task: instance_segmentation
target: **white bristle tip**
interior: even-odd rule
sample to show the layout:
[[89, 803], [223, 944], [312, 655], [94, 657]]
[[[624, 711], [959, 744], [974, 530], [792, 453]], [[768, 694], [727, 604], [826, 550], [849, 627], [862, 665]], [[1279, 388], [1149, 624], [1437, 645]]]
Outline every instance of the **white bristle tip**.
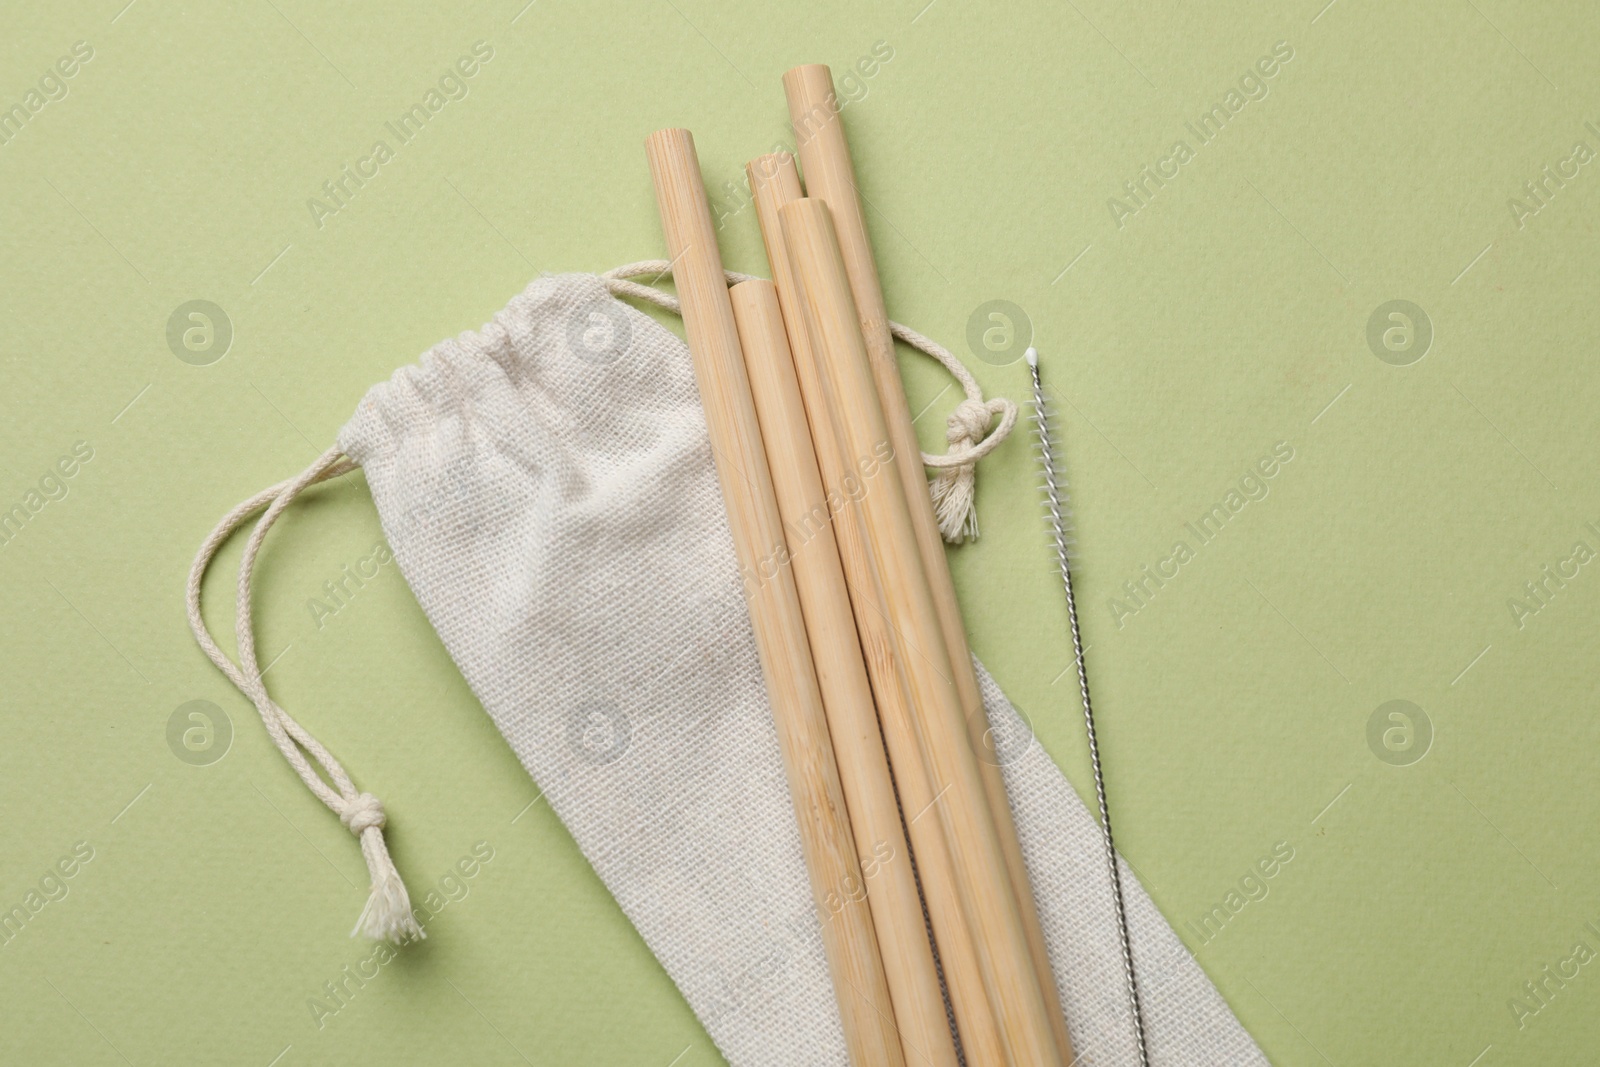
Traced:
[[1038, 364], [1038, 354], [1036, 348], [1030, 346], [1025, 350], [1024, 357], [1031, 367], [1036, 367]]

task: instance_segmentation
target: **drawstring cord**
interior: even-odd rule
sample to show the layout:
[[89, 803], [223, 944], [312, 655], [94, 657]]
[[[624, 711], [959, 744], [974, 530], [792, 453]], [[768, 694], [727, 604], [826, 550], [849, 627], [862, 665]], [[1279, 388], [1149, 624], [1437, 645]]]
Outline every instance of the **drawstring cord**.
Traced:
[[[985, 400], [980, 386], [964, 365], [942, 346], [901, 323], [889, 322], [892, 336], [936, 359], [960, 384], [966, 396], [947, 419], [946, 439], [949, 447], [945, 455], [922, 453], [923, 464], [937, 472], [929, 488], [942, 537], [955, 545], [978, 536], [975, 502], [975, 464], [999, 446], [1015, 427], [1018, 413], [1015, 403], [1000, 397]], [[671, 274], [671, 262], [651, 259], [618, 267], [599, 276], [613, 294], [649, 302], [681, 316], [681, 308], [677, 297], [628, 279], [645, 275], [666, 276]], [[756, 277], [725, 270], [726, 281], [730, 286]]]
[[[186, 600], [190, 625], [201, 648], [238, 689], [252, 701], [275, 745], [306, 785], [358, 839], [371, 876], [371, 894], [351, 934], [399, 943], [426, 936], [414, 917], [406, 888], [389, 854], [383, 834], [386, 818], [382, 803], [372, 794], [358, 791], [337, 759], [269, 697], [258, 665], [251, 613], [253, 572], [257, 556], [269, 530], [292, 501], [305, 488], [358, 469], [336, 446], [323, 454], [302, 473], [257, 494], [227, 514], [201, 545], [188, 577]], [[232, 662], [213, 640], [200, 612], [201, 580], [220, 547], [240, 525], [264, 506], [266, 510], [249, 537], [239, 566], [236, 625], [239, 664]], [[306, 753], [319, 765], [326, 779], [309, 764]]]
[[[203, 542], [189, 573], [185, 595], [190, 626], [201, 649], [256, 708], [271, 739], [307, 787], [358, 839], [372, 879], [370, 896], [351, 934], [401, 943], [426, 936], [411, 910], [409, 895], [389, 853], [383, 833], [387, 817], [379, 798], [358, 790], [337, 759], [269, 696], [258, 662], [251, 611], [254, 566], [265, 537], [286, 508], [304, 489], [359, 468], [336, 447], [329, 449], [300, 474], [264, 490], [230, 510]], [[966, 396], [949, 417], [946, 437], [950, 449], [943, 455], [922, 453], [923, 464], [938, 471], [929, 486], [942, 536], [953, 544], [978, 535], [974, 506], [974, 464], [994, 450], [1010, 433], [1017, 420], [1017, 407], [1004, 397], [985, 400], [976, 380], [948, 350], [906, 326], [890, 322], [892, 335], [938, 360], [960, 383]], [[265, 509], [249, 536], [239, 565], [235, 630], [239, 661], [235, 664], [216, 644], [201, 615], [201, 581], [222, 544], [255, 513]], [[681, 315], [677, 297], [628, 279], [644, 275], [666, 276], [672, 268], [667, 260], [651, 260], [625, 265], [599, 276], [611, 293], [648, 302]], [[729, 285], [754, 277], [727, 271]]]

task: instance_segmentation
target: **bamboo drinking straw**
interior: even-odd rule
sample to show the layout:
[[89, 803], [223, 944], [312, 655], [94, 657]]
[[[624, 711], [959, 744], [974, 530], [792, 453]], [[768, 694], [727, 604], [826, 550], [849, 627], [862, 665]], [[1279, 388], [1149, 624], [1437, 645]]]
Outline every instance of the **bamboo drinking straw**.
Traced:
[[[923, 764], [918, 734], [869, 554], [855, 508], [834, 506], [834, 533], [854, 609], [854, 617], [921, 880], [922, 887], [962, 1043], [970, 1064], [1004, 1064], [1007, 1058], [984, 988], [970, 931], [961, 909], [953, 868], [938, 819], [930, 810], [936, 798]], [[860, 472], [850, 467], [840, 449], [818, 365], [812, 353], [778, 215], [780, 206], [803, 195], [792, 155], [779, 153], [753, 159], [746, 167], [793, 358], [795, 370], [824, 486], [831, 501], [848, 502], [859, 483]], [[889, 470], [878, 475], [893, 481], [898, 475]]]
[[[684, 129], [665, 129], [648, 136], [646, 150], [721, 489], [782, 752], [851, 1062], [855, 1067], [900, 1067], [904, 1062], [868, 902], [842, 897], [846, 887], [857, 883], [859, 868], [793, 574], [780, 564], [786, 547], [692, 136]], [[829, 909], [830, 894], [840, 895], [846, 906]]]
[[820, 476], [774, 284], [759, 278], [734, 285], [729, 293], [789, 550], [789, 554], [852, 828], [861, 861], [861, 878], [840, 895], [839, 907], [863, 892], [868, 899], [906, 1061], [917, 1067], [956, 1067], [957, 1060], [873, 700]]
[[[808, 193], [831, 208], [870, 363], [908, 501], [920, 554], [939, 617], [956, 687], [974, 750], [981, 753], [987, 744], [988, 724], [943, 544], [927, 489], [927, 480], [896, 359], [887, 315], [829, 67], [814, 63], [789, 70], [783, 80]], [[1037, 979], [1049, 1002], [1051, 1025], [1063, 1063], [1072, 1061], [1071, 1046], [1000, 767], [996, 760], [981, 760], [980, 769]]]
[[[925, 579], [905, 496], [885, 480], [860, 496], [858, 503], [871, 555], [878, 568], [888, 616], [922, 734], [923, 759], [942, 799], [935, 804], [953, 860], [964, 911], [973, 933], [986, 989], [1012, 1062], [1020, 1067], [1062, 1067], [1046, 999], [1035, 972], [956, 691], [937, 611]], [[826, 204], [804, 197], [780, 207], [779, 215], [793, 270], [798, 279], [807, 330], [815, 356], [823, 365], [841, 444], [847, 456], [887, 458], [888, 433], [873, 382], [847, 275]]]

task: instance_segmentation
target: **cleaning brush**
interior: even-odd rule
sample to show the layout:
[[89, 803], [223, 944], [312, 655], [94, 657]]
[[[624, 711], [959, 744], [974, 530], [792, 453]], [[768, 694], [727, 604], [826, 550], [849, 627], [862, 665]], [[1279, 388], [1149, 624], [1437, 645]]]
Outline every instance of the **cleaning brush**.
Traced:
[[1072, 582], [1072, 548], [1067, 487], [1056, 467], [1049, 410], [1044, 396], [1036, 348], [1030, 347], [1025, 352], [1032, 383], [1037, 456], [1041, 469], [1043, 502], [1065, 596], [1103, 838], [1126, 977], [1129, 1004], [1141, 1067], [1149, 1065], [1138, 986], [1132, 954], [1120, 871], [1115, 850], [1084, 657], [1084, 653]]

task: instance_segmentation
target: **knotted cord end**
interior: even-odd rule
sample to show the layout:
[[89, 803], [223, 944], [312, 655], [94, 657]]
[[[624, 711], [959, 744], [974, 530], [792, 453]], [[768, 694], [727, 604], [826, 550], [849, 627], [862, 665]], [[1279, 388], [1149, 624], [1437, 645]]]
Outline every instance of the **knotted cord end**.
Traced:
[[[948, 543], [957, 544], [976, 539], [979, 534], [975, 505], [975, 465], [979, 455], [973, 454], [970, 461], [941, 467], [930, 485], [929, 490], [941, 536]], [[996, 415], [1004, 415], [1012, 408], [1007, 400], [986, 401], [968, 398], [957, 405], [948, 418], [946, 436], [949, 447], [947, 456], [954, 459], [963, 458], [972, 453], [986, 436]]]
[[362, 936], [402, 944], [427, 937], [412, 910], [407, 890], [389, 854], [383, 834], [387, 814], [378, 798], [369, 793], [362, 793], [348, 802], [338, 817], [358, 837], [371, 875], [371, 890], [367, 903], [351, 933], [351, 937]]

